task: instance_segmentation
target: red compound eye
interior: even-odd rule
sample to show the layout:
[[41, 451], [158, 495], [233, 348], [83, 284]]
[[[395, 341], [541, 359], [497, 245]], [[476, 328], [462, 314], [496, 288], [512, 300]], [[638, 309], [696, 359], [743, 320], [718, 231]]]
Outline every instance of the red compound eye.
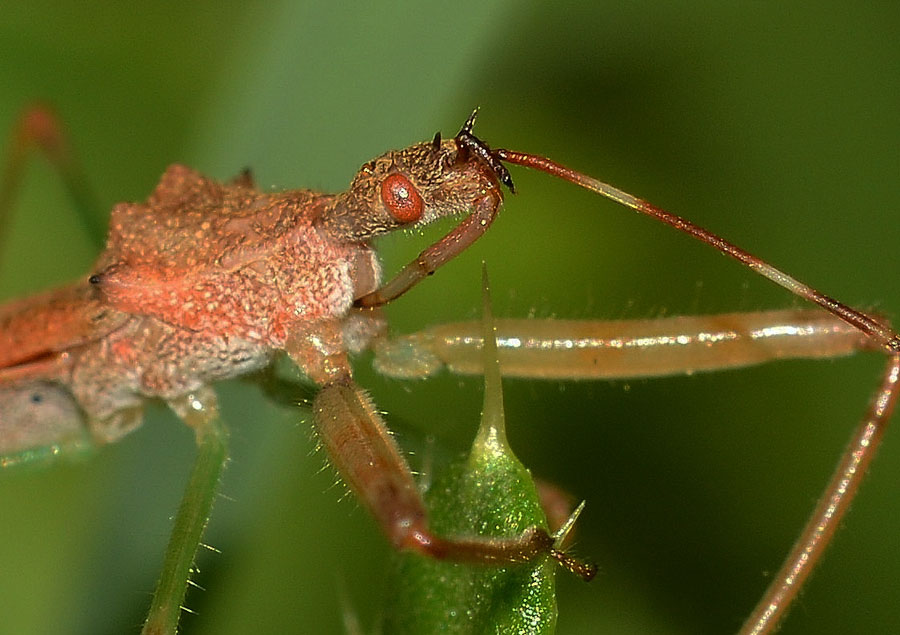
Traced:
[[381, 196], [383, 202], [395, 220], [403, 224], [415, 222], [421, 218], [423, 211], [423, 200], [412, 184], [406, 177], [398, 173], [394, 173], [387, 176], [381, 184]]

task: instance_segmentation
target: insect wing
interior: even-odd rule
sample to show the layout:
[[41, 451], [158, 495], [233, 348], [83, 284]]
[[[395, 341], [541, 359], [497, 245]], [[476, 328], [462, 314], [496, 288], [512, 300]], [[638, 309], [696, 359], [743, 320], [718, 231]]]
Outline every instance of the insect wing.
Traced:
[[47, 360], [55, 355], [100, 339], [117, 329], [129, 319], [128, 315], [117, 311], [107, 306], [90, 286], [80, 283], [9, 303], [0, 309], [0, 384], [6, 383], [19, 367]]

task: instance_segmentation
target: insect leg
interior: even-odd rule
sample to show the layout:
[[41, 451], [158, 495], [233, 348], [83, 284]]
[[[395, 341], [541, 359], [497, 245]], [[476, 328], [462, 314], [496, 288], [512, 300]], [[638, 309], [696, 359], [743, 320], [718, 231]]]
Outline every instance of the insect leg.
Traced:
[[[504, 376], [558, 380], [647, 378], [743, 367], [780, 359], [815, 358], [835, 358], [874, 348], [871, 340], [858, 330], [835, 317], [818, 310], [781, 310], [743, 313], [627, 320], [496, 319], [499, 354]], [[375, 368], [384, 375], [400, 378], [425, 377], [444, 368], [459, 374], [479, 374], [483, 373], [482, 342], [479, 322], [472, 321], [442, 324], [409, 335], [378, 341], [375, 346]]]
[[208, 519], [219, 481], [227, 459], [227, 430], [218, 414], [215, 395], [209, 387], [169, 404], [195, 431], [198, 451], [174, 524], [166, 552], [162, 570], [142, 633], [144, 635], [172, 635], [176, 633], [191, 570]]
[[741, 635], [760, 635], [774, 632], [789, 607], [829, 543], [848, 509], [875, 454], [887, 427], [900, 390], [900, 355], [894, 355], [889, 358], [881, 383], [863, 420], [857, 427], [814, 511], [785, 561], [751, 615], [740, 630]]
[[516, 538], [446, 538], [433, 535], [428, 525], [427, 514], [418, 489], [409, 468], [370, 400], [360, 388], [351, 383], [333, 383], [323, 387], [313, 402], [314, 419], [319, 436], [337, 470], [373, 515], [395, 548], [414, 550], [434, 558], [463, 562], [502, 564], [527, 561], [544, 554], [553, 555], [569, 568], [577, 572], [580, 565], [553, 551], [553, 538], [543, 529], [532, 527]]

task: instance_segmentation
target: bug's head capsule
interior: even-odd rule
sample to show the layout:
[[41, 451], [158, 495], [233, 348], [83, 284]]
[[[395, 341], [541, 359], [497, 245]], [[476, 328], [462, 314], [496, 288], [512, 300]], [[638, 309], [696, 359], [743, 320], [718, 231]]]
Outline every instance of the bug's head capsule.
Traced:
[[348, 240], [361, 240], [396, 229], [426, 224], [443, 217], [470, 213], [475, 209], [484, 207], [486, 198], [495, 209], [502, 201], [501, 183], [513, 189], [508, 173], [495, 153], [471, 132], [474, 116], [470, 118], [456, 137], [444, 140], [439, 133], [432, 140], [387, 153], [363, 165], [345, 193], [337, 195], [322, 212], [317, 224], [336, 236]]

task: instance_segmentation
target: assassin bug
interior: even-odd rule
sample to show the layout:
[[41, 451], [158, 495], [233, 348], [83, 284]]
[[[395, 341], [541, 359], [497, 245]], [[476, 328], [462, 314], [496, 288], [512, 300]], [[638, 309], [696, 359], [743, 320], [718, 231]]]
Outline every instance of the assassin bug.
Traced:
[[[431, 533], [414, 482], [372, 405], [351, 378], [346, 354], [374, 344], [384, 370], [396, 374], [423, 374], [422, 364], [460, 364], [475, 343], [462, 324], [392, 343], [382, 339], [384, 325], [377, 308], [391, 302], [474, 242], [491, 225], [503, 200], [501, 184], [515, 191], [504, 162], [534, 168], [581, 186], [692, 235], [798, 295], [819, 305], [844, 322], [816, 313], [734, 315], [639, 324], [636, 336], [621, 336], [628, 325], [509, 323], [505, 341], [512, 360], [523, 360], [513, 375], [578, 377], [647, 375], [727, 367], [787, 356], [828, 356], [860, 348], [885, 349], [891, 358], [873, 404], [802, 539], [743, 631], [749, 633], [770, 632], [816, 561], [848, 505], [893, 408], [900, 365], [900, 338], [884, 323], [815, 291], [696, 225], [542, 157], [508, 150], [493, 150], [473, 134], [475, 112], [451, 141], [440, 138], [389, 153], [363, 166], [346, 194], [331, 196], [301, 190], [276, 194], [258, 193], [247, 174], [223, 186], [178, 165], [168, 170], [146, 205], [123, 204], [114, 209], [107, 246], [87, 280], [53, 292], [9, 304], [0, 314], [5, 443], [8, 464], [27, 459], [36, 451], [60, 452], [89, 441], [113, 442], [139, 424], [143, 398], [162, 397], [196, 432], [201, 451], [188, 490], [203, 493], [198, 508], [183, 507], [176, 520], [177, 554], [165, 567], [147, 628], [175, 628], [180, 598], [225, 456], [224, 437], [209, 382], [265, 368], [275, 350], [283, 350], [321, 388], [313, 404], [317, 429], [335, 464], [395, 545], [438, 558], [487, 563], [510, 563], [548, 554], [582, 577], [591, 578], [594, 570], [556, 549], [546, 533], [536, 528], [510, 539], [444, 538]], [[394, 229], [421, 224], [469, 210], [461, 223], [384, 285], [368, 239]], [[649, 351], [673, 354], [675, 359], [646, 368]], [[529, 362], [529, 355], [546, 350], [563, 358]]]

